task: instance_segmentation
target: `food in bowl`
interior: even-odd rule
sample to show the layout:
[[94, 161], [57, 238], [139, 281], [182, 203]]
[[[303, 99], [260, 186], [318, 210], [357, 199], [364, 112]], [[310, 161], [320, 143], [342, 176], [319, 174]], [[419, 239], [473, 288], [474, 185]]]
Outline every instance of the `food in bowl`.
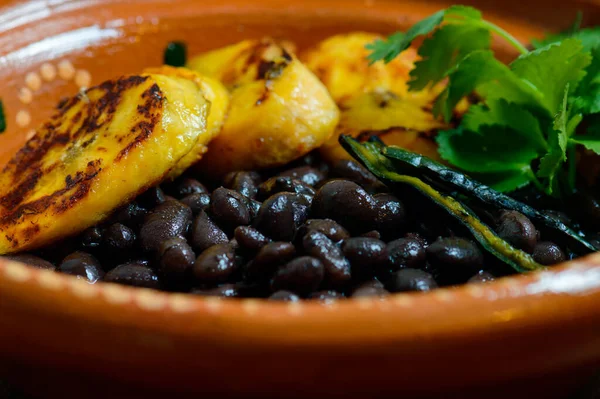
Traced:
[[[138, 75], [119, 77], [86, 90], [65, 101], [0, 173], [0, 253], [7, 257], [97, 283], [102, 281], [209, 296], [267, 298], [287, 301], [387, 295], [391, 292], [428, 291], [440, 286], [486, 282], [507, 274], [538, 270], [596, 250], [599, 208], [593, 176], [578, 167], [600, 150], [595, 134], [598, 54], [595, 30], [577, 28], [537, 43], [532, 52], [470, 7], [454, 6], [428, 17], [403, 34], [398, 33], [384, 39], [374, 34], [358, 32], [334, 36], [297, 55], [289, 45], [273, 39], [248, 40], [193, 57], [183, 65], [181, 44], [170, 45], [166, 58], [173, 65], [147, 69]], [[522, 54], [508, 66], [498, 61], [490, 48], [492, 32], [507, 40]], [[419, 36], [426, 37], [419, 48], [411, 44]]]

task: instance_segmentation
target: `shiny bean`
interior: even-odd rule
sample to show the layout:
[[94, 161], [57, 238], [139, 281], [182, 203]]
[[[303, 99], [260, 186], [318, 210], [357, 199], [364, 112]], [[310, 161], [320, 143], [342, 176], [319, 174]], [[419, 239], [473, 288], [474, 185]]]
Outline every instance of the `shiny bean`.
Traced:
[[566, 255], [559, 246], [552, 242], [543, 241], [536, 244], [533, 251], [533, 257], [535, 261], [543, 265], [552, 265], [566, 261]]
[[125, 285], [147, 288], [160, 289], [160, 281], [158, 275], [150, 268], [141, 264], [135, 263], [126, 263], [128, 264], [123, 264], [116, 267], [104, 275], [104, 281]]
[[264, 246], [270, 242], [271, 240], [265, 236], [260, 232], [254, 228], [249, 226], [238, 226], [234, 232], [234, 236], [237, 241], [241, 247], [247, 250], [252, 251], [257, 251]]
[[450, 269], [456, 272], [461, 271], [459, 269], [477, 270], [482, 266], [483, 260], [483, 254], [474, 242], [461, 238], [452, 237], [450, 238], [440, 238], [431, 244], [426, 251], [426, 258], [433, 266], [437, 267]]
[[231, 232], [239, 225], [248, 225], [251, 221], [251, 216], [247, 204], [247, 199], [238, 192], [221, 187], [212, 192], [211, 199], [210, 210], [213, 217], [222, 227]]
[[413, 238], [401, 238], [396, 240], [389, 242], [387, 248], [391, 267], [395, 270], [406, 267], [413, 268], [419, 268], [425, 263], [426, 257], [425, 247], [419, 239]]
[[288, 290], [300, 295], [306, 295], [316, 290], [323, 280], [324, 274], [324, 267], [321, 261], [317, 258], [306, 256], [302, 256], [292, 260], [278, 269], [271, 281], [271, 286], [273, 291]]
[[275, 292], [267, 299], [274, 301], [292, 302], [296, 302], [300, 301], [300, 297], [294, 293], [289, 291], [284, 290], [280, 290]]
[[228, 188], [238, 192], [246, 197], [254, 199], [258, 192], [258, 186], [261, 181], [260, 175], [256, 172], [236, 171], [238, 172], [232, 172], [225, 176], [224, 182], [224, 186]]
[[497, 235], [513, 246], [529, 253], [532, 253], [537, 241], [537, 232], [535, 227], [529, 219], [524, 215], [515, 211], [502, 211], [498, 219]]
[[311, 293], [308, 298], [314, 300], [323, 302], [327, 304], [332, 302], [336, 300], [345, 298], [345, 296], [340, 292], [331, 290], [328, 290], [324, 291], [319, 291]]
[[201, 211], [209, 209], [210, 203], [210, 198], [211, 200], [210, 194], [206, 193], [194, 193], [196, 194], [191, 194], [183, 198], [181, 202], [189, 207], [194, 215], [198, 215]]
[[431, 274], [419, 269], [405, 268], [393, 273], [391, 278], [387, 285], [388, 290], [392, 292], [419, 291], [428, 291], [437, 288], [437, 284]]
[[159, 250], [160, 258], [160, 264], [159, 269], [164, 276], [170, 280], [180, 281], [191, 275], [191, 270], [196, 259], [196, 255], [185, 239], [182, 237], [177, 236], [166, 240], [161, 245]]
[[192, 218], [192, 212], [189, 207], [175, 200], [169, 200], [158, 206], [145, 218], [140, 230], [140, 238], [142, 249], [146, 251], [157, 251], [162, 243], [168, 239], [180, 235], [185, 235]]
[[303, 224], [307, 218], [309, 210], [309, 205], [303, 197], [292, 193], [279, 193], [270, 197], [263, 202], [258, 215], [254, 223], [254, 227], [271, 239], [281, 241], [291, 241], [294, 237], [299, 226]]
[[88, 250], [92, 250], [99, 247], [102, 243], [103, 239], [103, 232], [101, 228], [97, 226], [95, 226], [85, 230], [80, 237], [80, 243], [81, 247]]
[[310, 203], [315, 194], [315, 190], [310, 186], [298, 180], [295, 180], [289, 177], [272, 177], [260, 185], [259, 192], [259, 198], [263, 200], [275, 194], [283, 192], [288, 192], [301, 195]]
[[204, 185], [197, 180], [192, 178], [184, 177], [180, 177], [172, 183], [168, 185], [168, 193], [178, 199], [180, 199], [189, 195], [194, 194], [208, 193], [208, 191]]
[[376, 203], [376, 228], [384, 237], [395, 238], [399, 236], [404, 231], [406, 223], [406, 213], [404, 205], [398, 198], [391, 194], [384, 193], [374, 195], [373, 197]]
[[218, 244], [210, 247], [200, 254], [196, 260], [193, 267], [193, 272], [196, 279], [199, 283], [221, 283], [227, 281], [230, 276], [234, 273], [238, 266], [235, 255], [234, 249], [229, 244]]
[[267, 278], [271, 276], [276, 269], [278, 267], [286, 263], [292, 259], [296, 251], [295, 246], [288, 242], [270, 242], [263, 246], [258, 252], [253, 260], [246, 265], [246, 272], [248, 276], [253, 279]]
[[309, 219], [299, 228], [298, 233], [299, 237], [304, 237], [308, 232], [312, 231], [316, 231], [320, 232], [324, 234], [330, 239], [335, 242], [338, 242], [350, 237], [350, 235], [346, 229], [342, 226], [336, 222], [330, 219]]
[[191, 230], [191, 238], [190, 242], [193, 249], [199, 253], [216, 244], [226, 244], [229, 240], [227, 236], [212, 220], [205, 211], [201, 211], [199, 215], [194, 220]]
[[350, 180], [369, 190], [374, 190], [383, 189], [384, 185], [369, 171], [365, 167], [353, 160], [342, 159], [335, 162], [330, 173], [334, 177], [338, 177]]
[[496, 280], [495, 279], [494, 274], [493, 276], [490, 272], [483, 270], [481, 270], [478, 272], [468, 280], [468, 283], [484, 283], [492, 281]]
[[120, 223], [114, 223], [107, 228], [103, 236], [103, 241], [106, 248], [111, 251], [122, 251], [132, 249], [135, 243], [136, 236], [133, 230], [126, 226]]
[[293, 179], [298, 180], [305, 184], [309, 186], [315, 186], [322, 182], [325, 178], [325, 175], [319, 169], [309, 166], [300, 166], [280, 173], [279, 176], [285, 177], [289, 177]]
[[375, 280], [371, 280], [361, 284], [352, 291], [351, 298], [368, 297], [382, 297], [386, 296], [390, 294], [379, 281]]
[[141, 206], [147, 209], [152, 209], [166, 201], [164, 192], [162, 190], [158, 185], [147, 190], [139, 196], [136, 200]]
[[345, 240], [342, 247], [344, 256], [349, 260], [353, 276], [359, 276], [374, 275], [377, 269], [387, 264], [388, 260], [388, 252], [385, 242], [375, 238], [359, 237], [356, 237]]
[[191, 294], [202, 296], [216, 297], [227, 298], [234, 298], [242, 296], [237, 288], [236, 284], [224, 284], [217, 287], [206, 289], [195, 289], [191, 291]]
[[323, 233], [316, 231], [310, 231], [303, 239], [302, 244], [305, 252], [309, 255], [320, 260], [324, 267], [326, 281], [334, 286], [342, 286], [351, 280], [351, 263], [345, 258], [341, 249]]
[[94, 283], [102, 279], [105, 273], [102, 269], [99, 261], [92, 255], [88, 253], [80, 251], [76, 251], [65, 258], [58, 267], [58, 271], [67, 274], [72, 275], [85, 280], [90, 283]]

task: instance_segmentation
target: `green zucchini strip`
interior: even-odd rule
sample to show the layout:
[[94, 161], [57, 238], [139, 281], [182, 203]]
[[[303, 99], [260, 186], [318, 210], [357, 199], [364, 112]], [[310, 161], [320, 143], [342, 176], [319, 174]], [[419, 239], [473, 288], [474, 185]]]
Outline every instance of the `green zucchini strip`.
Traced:
[[439, 192], [419, 178], [400, 174], [395, 172], [390, 161], [381, 154], [378, 148], [378, 144], [372, 143], [366, 143], [362, 144], [348, 136], [340, 136], [340, 142], [347, 151], [378, 177], [392, 182], [406, 184], [413, 187], [445, 210], [468, 229], [474, 237], [488, 252], [509, 265], [519, 272], [523, 272], [544, 269], [545, 267], [535, 262], [529, 254], [513, 247], [496, 235], [494, 231], [481, 221], [469, 210], [456, 200]]
[[472, 179], [462, 173], [447, 167], [426, 157], [395, 146], [381, 146], [381, 151], [384, 156], [400, 162], [410, 168], [417, 171], [420, 175], [428, 178], [434, 182], [439, 181], [445, 183], [470, 196], [488, 205], [520, 212], [534, 221], [542, 224], [565, 235], [572, 240], [577, 242], [584, 252], [595, 252], [596, 248], [577, 233], [557, 218], [542, 213], [533, 208]]

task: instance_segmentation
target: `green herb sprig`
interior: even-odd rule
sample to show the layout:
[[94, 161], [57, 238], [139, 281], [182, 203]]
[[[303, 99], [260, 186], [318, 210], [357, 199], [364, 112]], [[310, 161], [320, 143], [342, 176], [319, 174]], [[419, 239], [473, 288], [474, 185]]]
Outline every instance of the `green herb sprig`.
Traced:
[[[396, 34], [368, 45], [370, 62], [389, 62], [408, 47], [418, 36], [426, 36], [418, 51], [421, 58], [410, 73], [409, 90], [421, 90], [448, 78], [447, 86], [435, 101], [434, 114], [449, 121], [458, 102], [467, 95], [475, 92], [480, 100], [470, 106], [457, 128], [439, 132], [437, 138], [440, 156], [451, 164], [471, 174], [496, 189], [505, 192], [532, 184], [548, 195], [566, 196], [575, 189], [575, 151], [579, 145], [600, 154], [600, 28], [581, 29], [581, 16], [567, 31], [533, 42], [534, 49], [530, 51], [511, 35], [500, 27], [483, 19], [480, 11], [467, 6], [452, 6], [418, 22], [404, 34]], [[521, 54], [509, 65], [499, 62], [491, 49], [491, 35], [499, 35]], [[587, 130], [578, 129], [584, 119], [587, 126]]]

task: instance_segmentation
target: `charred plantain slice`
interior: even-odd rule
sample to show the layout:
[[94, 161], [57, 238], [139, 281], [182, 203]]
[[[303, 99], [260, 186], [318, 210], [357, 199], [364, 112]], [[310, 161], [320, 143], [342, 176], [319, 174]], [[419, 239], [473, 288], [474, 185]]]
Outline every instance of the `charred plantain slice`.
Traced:
[[148, 74], [127, 76], [105, 82], [70, 99], [62, 105], [51, 119], [36, 131], [36, 135], [24, 145], [0, 173], [0, 254], [34, 249], [64, 237], [75, 234], [99, 222], [117, 207], [131, 200], [139, 193], [160, 181], [199, 141], [206, 142], [211, 138], [205, 126], [210, 105], [204, 98], [200, 87], [190, 79]]
[[[229, 93], [225, 87], [217, 80], [204, 76], [199, 73], [186, 68], [179, 68], [168, 66], [153, 68], [148, 68], [143, 71], [146, 73], [151, 73], [163, 75], [180, 77], [194, 81], [201, 89], [205, 98], [210, 102], [210, 111], [207, 118], [207, 132], [210, 136], [210, 140], [214, 138], [220, 133], [228, 111], [229, 105]], [[177, 166], [170, 171], [167, 178], [170, 180], [174, 179], [195, 163], [199, 161], [207, 150], [207, 140], [199, 140], [198, 144], [185, 156], [181, 159]]]
[[230, 105], [227, 118], [219, 135], [210, 145], [210, 149], [202, 158], [197, 167], [204, 173], [216, 176], [223, 175], [230, 171], [260, 169], [283, 165], [319, 147], [331, 137], [339, 119], [339, 111], [325, 87], [314, 74], [280, 43], [270, 39], [258, 40], [249, 40], [202, 54], [190, 60], [188, 67], [222, 82], [230, 92]]

